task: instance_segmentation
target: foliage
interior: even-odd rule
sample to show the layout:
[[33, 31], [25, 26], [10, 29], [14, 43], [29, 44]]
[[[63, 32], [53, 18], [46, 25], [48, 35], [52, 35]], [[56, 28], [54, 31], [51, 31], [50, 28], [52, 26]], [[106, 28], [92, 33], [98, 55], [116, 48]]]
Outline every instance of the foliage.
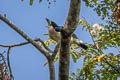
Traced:
[[[113, 80], [117, 80], [118, 77], [120, 77], [120, 64], [119, 66], [120, 62], [120, 41], [119, 43], [120, 39], [120, 35], [118, 35], [119, 33], [119, 29], [116, 29], [115, 27], [115, 31], [111, 30], [106, 30], [107, 28], [103, 29], [105, 28], [101, 27], [97, 24], [95, 24], [92, 28], [88, 22], [84, 20], [80, 20], [79, 23], [83, 25], [83, 28], [86, 28], [89, 32], [93, 41], [93, 44], [89, 44], [89, 49], [86, 51], [84, 51], [84, 54], [86, 54], [84, 57], [83, 67], [81, 69], [77, 69], [77, 74], [73, 73], [71, 75], [70, 80], [88, 80], [86, 79], [91, 80], [107, 80], [111, 79]], [[102, 51], [107, 50], [110, 48], [111, 49], [115, 48], [118, 49], [118, 53], [105, 53]]]
[[95, 12], [99, 15], [97, 16], [102, 16], [102, 20], [106, 19], [104, 18], [109, 18], [110, 20], [111, 16], [111, 11], [115, 10], [114, 9], [114, 6], [113, 6], [116, 0], [82, 0], [87, 4], [85, 5], [91, 8], [93, 8], [94, 11], [97, 11]]
[[[116, 23], [114, 21], [111, 16], [112, 16], [113, 8], [114, 8], [114, 4], [113, 0], [99, 0], [101, 1], [93, 0], [84, 0], [87, 6], [93, 8], [93, 10], [97, 12], [98, 16], [101, 16], [101, 19], [106, 23], [104, 24], [96, 24], [92, 26], [86, 21], [87, 20], [82, 19], [77, 23], [80, 24], [84, 27], [82, 28], [85, 29], [90, 33], [92, 41], [93, 39], [93, 44], [89, 44], [89, 49], [86, 51], [84, 51], [84, 54], [87, 54], [84, 57], [83, 67], [82, 68], [78, 68], [76, 73], [71, 73], [71, 75], [70, 80], [117, 80], [120, 76], [120, 37], [119, 32], [120, 34], [120, 29]], [[110, 49], [115, 49], [119, 52], [117, 53], [104, 53], [105, 50], [109, 51], [108, 50]]]

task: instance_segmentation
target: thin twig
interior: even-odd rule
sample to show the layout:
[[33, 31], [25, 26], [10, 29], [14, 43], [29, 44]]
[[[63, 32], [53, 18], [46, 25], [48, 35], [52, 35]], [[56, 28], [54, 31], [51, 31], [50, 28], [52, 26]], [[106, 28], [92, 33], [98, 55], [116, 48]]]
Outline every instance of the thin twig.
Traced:
[[[0, 44], [0, 47], [14, 47], [21, 46], [31, 43], [29, 42], [24, 42], [20, 43], [12, 44], [7, 45], [3, 44]], [[53, 51], [48, 48], [40, 38], [37, 38], [33, 40], [37, 42], [38, 41], [39, 41], [43, 44], [44, 48], [50, 52], [53, 53]]]
[[[22, 42], [22, 43], [10, 44], [8, 45], [4, 44], [0, 44], [0, 47], [14, 47], [21, 46], [31, 43], [29, 42]], [[33, 41], [40, 41], [39, 38], [37, 38]]]
[[95, 42], [95, 41], [90, 31], [89, 29], [89, 31], [90, 35], [95, 46], [95, 47], [98, 51], [99, 52], [101, 53], [97, 55], [99, 55], [104, 54], [100, 52], [102, 52], [101, 49], [98, 48], [96, 43]]
[[11, 47], [8, 47], [7, 55], [7, 59], [8, 67], [10, 72], [10, 76], [11, 80], [14, 80], [14, 75], [13, 77], [12, 70], [10, 64], [10, 57], [9, 59], [10, 55], [10, 51]]

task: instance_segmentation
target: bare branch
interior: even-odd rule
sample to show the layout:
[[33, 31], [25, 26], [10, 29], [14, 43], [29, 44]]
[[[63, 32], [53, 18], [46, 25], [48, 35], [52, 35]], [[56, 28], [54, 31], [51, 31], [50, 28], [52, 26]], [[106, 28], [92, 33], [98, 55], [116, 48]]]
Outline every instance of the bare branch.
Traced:
[[[0, 44], [0, 47], [14, 47], [21, 46], [31, 43], [29, 42], [22, 42], [24, 43], [19, 43], [6, 45], [4, 44]], [[33, 41], [40, 41], [39, 38], [37, 38]]]
[[15, 25], [11, 22], [5, 17], [0, 14], [0, 19], [5, 22], [5, 23], [9, 25], [9, 27], [10, 27], [23, 37], [25, 39], [29, 42], [35, 47], [45, 56], [48, 58], [50, 57], [49, 52], [47, 51], [34, 41], [27, 35], [22, 31]]
[[[31, 43], [29, 42], [24, 42], [20, 43], [12, 44], [7, 45], [3, 44], [0, 44], [0, 47], [16, 47], [25, 45]], [[33, 40], [37, 42], [38, 41], [39, 41], [43, 44], [44, 48], [50, 52], [53, 53], [53, 51], [48, 48], [40, 38], [37, 38]]]
[[10, 73], [10, 77], [11, 79], [9, 80], [14, 80], [14, 75], [13, 77], [12, 70], [10, 64], [10, 57], [9, 59], [10, 55], [10, 51], [11, 47], [9, 47], [7, 53], [7, 60], [8, 66]]
[[54, 51], [54, 53], [52, 55], [52, 59], [54, 60], [56, 56], [58, 51], [59, 51], [60, 47], [60, 43], [58, 43], [55, 48]]

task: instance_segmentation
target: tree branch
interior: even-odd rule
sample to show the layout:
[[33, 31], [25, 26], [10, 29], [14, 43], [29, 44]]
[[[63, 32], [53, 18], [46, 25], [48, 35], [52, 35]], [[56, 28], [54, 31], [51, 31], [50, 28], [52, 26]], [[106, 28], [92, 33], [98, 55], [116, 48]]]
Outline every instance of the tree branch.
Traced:
[[[44, 43], [41, 39], [37, 39], [33, 40], [22, 31], [15, 25], [12, 23], [5, 17], [0, 14], [0, 19], [5, 22], [5, 23], [9, 25], [9, 27], [10, 27], [18, 33], [25, 39], [29, 42], [27, 42], [19, 43], [11, 45], [4, 45], [0, 44], [0, 46], [5, 47], [9, 47], [7, 48], [13, 47], [20, 46], [31, 43], [31, 44], [35, 47], [47, 58], [49, 66], [50, 74], [50, 80], [55, 80], [55, 72], [54, 63], [54, 59], [57, 53], [56, 54], [54, 50], [54, 52], [49, 49]], [[42, 48], [39, 44], [38, 45], [36, 41], [39, 41], [43, 44], [44, 48]], [[49, 53], [49, 52], [54, 53], [55, 53], [55, 54], [51, 56]], [[8, 52], [9, 54], [9, 49]], [[9, 56], [8, 57], [9, 59]]]
[[79, 17], [80, 11], [81, 0], [71, 0], [70, 5], [69, 12], [64, 26], [64, 30], [69, 34], [72, 34], [75, 30], [78, 24]]
[[50, 59], [48, 60], [49, 70], [50, 76], [50, 80], [55, 80], [55, 69], [54, 64], [54, 60]]
[[59, 51], [60, 47], [60, 43], [58, 43], [55, 48], [53, 53], [51, 57], [52, 57], [53, 61], [54, 60], [56, 56], [58, 51]]
[[[4, 44], [0, 44], [0, 47], [16, 47], [25, 45], [31, 43], [29, 42], [24, 42], [20, 43], [10, 44], [8, 45]], [[37, 39], [33, 40], [36, 41], [40, 41], [38, 37]]]
[[[29, 42], [24, 42], [20, 43], [12, 44], [7, 45], [3, 44], [0, 44], [0, 47], [16, 47], [25, 45], [31, 43]], [[38, 41], [39, 41], [43, 44], [44, 48], [50, 52], [53, 53], [53, 51], [48, 48], [40, 38], [37, 38], [33, 40], [37, 42]]]
[[22, 31], [15, 25], [11, 22], [5, 17], [0, 14], [0, 19], [5, 22], [5, 23], [9, 25], [9, 27], [10, 27], [23, 37], [25, 39], [29, 42], [35, 47], [45, 56], [47, 57], [45, 58], [49, 58], [50, 57], [49, 52], [44, 49], [38, 44], [34, 41], [27, 35]]

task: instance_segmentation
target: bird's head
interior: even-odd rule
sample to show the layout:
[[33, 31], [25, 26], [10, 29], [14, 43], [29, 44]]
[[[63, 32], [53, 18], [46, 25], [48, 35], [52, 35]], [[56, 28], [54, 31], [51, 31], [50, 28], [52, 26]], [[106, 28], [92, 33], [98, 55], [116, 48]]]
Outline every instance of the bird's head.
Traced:
[[50, 24], [51, 26], [51, 19], [50, 21], [47, 17], [46, 20], [49, 26]]
[[54, 28], [59, 26], [54, 22], [50, 20], [47, 18], [46, 19], [46, 20], [48, 24], [48, 26], [53, 26]]

